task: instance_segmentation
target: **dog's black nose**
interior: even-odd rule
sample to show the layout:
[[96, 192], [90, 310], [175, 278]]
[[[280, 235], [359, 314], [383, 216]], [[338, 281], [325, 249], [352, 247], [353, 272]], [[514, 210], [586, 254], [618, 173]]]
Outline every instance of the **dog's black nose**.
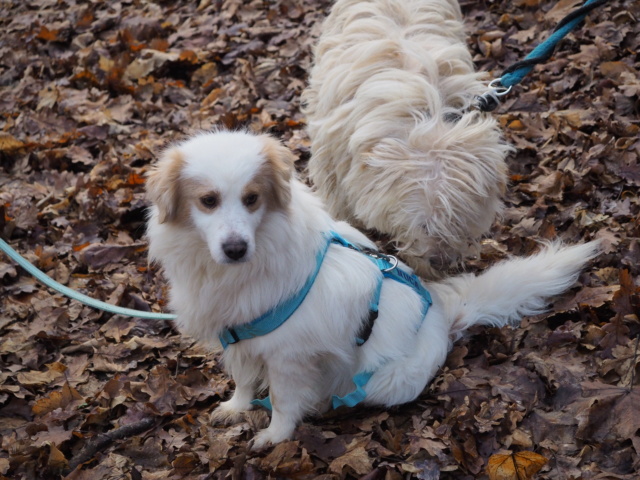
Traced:
[[226, 242], [222, 244], [222, 248], [224, 252], [227, 257], [233, 260], [240, 260], [246, 254], [248, 246], [246, 241], [238, 239], [234, 239]]

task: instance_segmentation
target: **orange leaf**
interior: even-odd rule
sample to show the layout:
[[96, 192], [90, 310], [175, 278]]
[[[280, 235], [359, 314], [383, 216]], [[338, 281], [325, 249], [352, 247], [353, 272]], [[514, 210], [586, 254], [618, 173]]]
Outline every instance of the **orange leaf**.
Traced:
[[143, 185], [145, 182], [145, 178], [142, 176], [136, 173], [130, 173], [127, 180], [127, 184], [130, 185]]
[[74, 252], [77, 252], [82, 250], [91, 244], [89, 243], [91, 242], [85, 242], [85, 243], [78, 245], [73, 245], [72, 248]]
[[7, 212], [8, 207], [9, 209], [10, 204], [11, 203], [7, 202], [2, 205], [0, 205], [0, 215], [4, 215], [4, 221], [7, 222], [13, 220], [13, 216], [12, 218]]
[[182, 61], [194, 64], [198, 63], [198, 58], [196, 54], [192, 51], [190, 50], [185, 50], [180, 53], [179, 60]]
[[136, 52], [144, 49], [148, 47], [148, 45], [141, 43], [135, 42], [137, 43], [131, 43], [129, 46], [129, 47], [132, 52]]
[[524, 130], [525, 128], [524, 124], [519, 120], [515, 120], [509, 123], [508, 128], [518, 131]]
[[58, 40], [58, 34], [61, 32], [58, 30], [49, 30], [46, 26], [42, 26], [36, 38], [41, 39], [39, 40], [49, 41], [53, 42]]
[[164, 52], [168, 49], [169, 45], [168, 41], [165, 40], [161, 38], [155, 38], [149, 43], [149, 48], [160, 51]]
[[94, 14], [90, 11], [85, 11], [77, 22], [75, 27], [82, 28], [86, 28], [90, 26], [95, 19], [95, 18]]
[[72, 80], [77, 80], [86, 81], [94, 85], [98, 85], [100, 83], [99, 82], [96, 76], [91, 72], [87, 70], [83, 70], [72, 77]]
[[549, 461], [541, 455], [530, 451], [523, 451], [512, 454], [495, 454], [490, 457], [487, 466], [487, 470], [490, 480], [531, 480], [536, 473]]

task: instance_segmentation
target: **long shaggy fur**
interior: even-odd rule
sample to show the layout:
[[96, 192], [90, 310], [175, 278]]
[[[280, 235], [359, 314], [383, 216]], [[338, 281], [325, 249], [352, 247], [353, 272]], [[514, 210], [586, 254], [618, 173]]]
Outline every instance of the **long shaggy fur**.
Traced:
[[442, 269], [465, 254], [490, 227], [502, 207], [501, 198], [506, 182], [505, 156], [509, 149], [503, 142], [496, 122], [490, 115], [468, 111], [476, 96], [487, 91], [480, 74], [475, 72], [470, 54], [466, 46], [460, 9], [456, 0], [338, 0], [324, 24], [315, 52], [315, 64], [311, 71], [309, 88], [303, 94], [312, 146], [312, 157], [309, 164], [310, 177], [331, 214], [354, 224], [389, 234], [398, 244], [403, 258], [425, 278], [438, 277]]
[[[213, 422], [230, 423], [240, 420], [260, 388], [268, 386], [273, 406], [272, 423], [255, 437], [255, 449], [288, 438], [306, 414], [327, 410], [332, 394], [344, 395], [353, 390], [352, 377], [358, 372], [375, 371], [366, 388], [366, 404], [391, 406], [415, 400], [444, 362], [452, 341], [473, 324], [500, 326], [517, 323], [521, 316], [544, 311], [547, 296], [559, 294], [573, 284], [585, 263], [596, 254], [596, 243], [570, 247], [552, 243], [535, 256], [502, 262], [479, 276], [465, 275], [426, 285], [434, 304], [423, 319], [421, 297], [410, 287], [389, 279], [383, 281], [378, 316], [368, 341], [361, 347], [354, 341], [369, 317], [369, 303], [382, 273], [365, 255], [341, 246], [331, 245], [311, 290], [295, 313], [281, 326], [269, 334], [230, 345], [222, 357], [237, 386], [231, 399], [221, 404], [212, 415]], [[312, 192], [293, 176], [293, 156], [272, 138], [237, 132], [221, 132], [199, 135], [169, 150], [150, 174], [146, 187], [152, 205], [148, 228], [151, 257], [162, 264], [171, 287], [170, 303], [182, 331], [213, 345], [222, 329], [251, 321], [296, 293], [315, 269], [317, 252], [325, 246], [327, 232], [334, 231], [353, 243], [372, 249], [376, 246], [348, 223], [335, 221]], [[237, 247], [242, 239], [247, 249], [239, 257]]]

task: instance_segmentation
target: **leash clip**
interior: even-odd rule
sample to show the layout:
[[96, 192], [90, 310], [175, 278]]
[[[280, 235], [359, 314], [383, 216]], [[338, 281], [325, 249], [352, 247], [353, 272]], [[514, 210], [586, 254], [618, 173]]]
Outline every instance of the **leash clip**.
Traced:
[[502, 85], [502, 78], [498, 78], [491, 81], [488, 86], [492, 91], [491, 93], [499, 97], [506, 95], [512, 90], [513, 86], [506, 87]]
[[476, 103], [475, 107], [479, 110], [485, 112], [489, 112], [495, 110], [499, 105], [500, 101], [500, 97], [507, 95], [512, 89], [512, 84], [508, 87], [503, 86], [501, 82], [503, 78], [498, 78], [491, 81], [488, 85], [488, 91], [481, 95], [476, 97]]

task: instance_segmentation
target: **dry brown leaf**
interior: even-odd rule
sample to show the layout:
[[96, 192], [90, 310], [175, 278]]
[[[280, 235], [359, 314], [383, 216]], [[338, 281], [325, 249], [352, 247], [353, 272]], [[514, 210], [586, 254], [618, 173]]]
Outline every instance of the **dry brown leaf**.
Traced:
[[47, 460], [48, 466], [55, 470], [60, 470], [68, 466], [68, 462], [63, 453], [53, 444], [49, 442], [49, 455]]
[[32, 408], [34, 414], [40, 416], [44, 415], [58, 408], [65, 408], [75, 402], [77, 404], [83, 398], [76, 389], [70, 387], [68, 383], [66, 383], [60, 391], [54, 391], [47, 397], [41, 398], [36, 401]]
[[363, 475], [367, 473], [372, 469], [373, 461], [365, 449], [361, 442], [354, 440], [351, 444], [347, 446], [347, 452], [341, 456], [333, 460], [329, 466], [330, 471], [339, 475], [343, 474], [345, 468], [347, 468], [359, 475]]
[[531, 451], [523, 451], [512, 454], [494, 454], [489, 458], [486, 470], [490, 480], [531, 480], [536, 473], [549, 461], [543, 456]]
[[12, 153], [24, 147], [25, 146], [24, 142], [20, 141], [10, 134], [5, 132], [0, 132], [0, 152], [7, 153]]
[[47, 365], [47, 371], [42, 371], [19, 372], [17, 375], [17, 381], [26, 386], [39, 386], [52, 383], [64, 377], [64, 372], [68, 368], [59, 362], [55, 362]]

